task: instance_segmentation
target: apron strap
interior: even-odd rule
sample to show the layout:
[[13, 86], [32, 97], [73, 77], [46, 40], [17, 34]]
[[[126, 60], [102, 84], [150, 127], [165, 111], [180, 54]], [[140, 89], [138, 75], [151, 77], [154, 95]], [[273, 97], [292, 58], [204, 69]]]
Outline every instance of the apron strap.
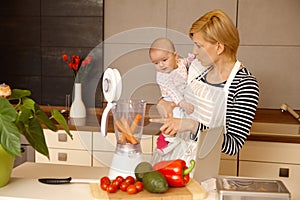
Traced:
[[229, 90], [229, 88], [233, 80], [239, 69], [241, 65], [242, 64], [238, 61], [237, 60], [228, 78], [224, 87], [224, 90], [226, 94], [226, 96], [228, 96]]
[[229, 76], [223, 89], [224, 89], [225, 95], [225, 114], [224, 125], [224, 129], [226, 129], [226, 117], [227, 105], [227, 101], [229, 92], [229, 88], [235, 76], [240, 68], [241, 64], [238, 60], [237, 60]]

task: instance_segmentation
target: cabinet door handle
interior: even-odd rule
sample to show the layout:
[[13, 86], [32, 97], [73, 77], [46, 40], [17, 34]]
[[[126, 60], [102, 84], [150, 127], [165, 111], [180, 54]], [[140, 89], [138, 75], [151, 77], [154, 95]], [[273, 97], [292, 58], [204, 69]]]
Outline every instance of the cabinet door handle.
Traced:
[[289, 177], [289, 168], [280, 168], [279, 171], [279, 177]]
[[58, 153], [58, 160], [61, 161], [67, 161], [67, 153]]
[[64, 133], [58, 133], [58, 141], [61, 142], [67, 142], [67, 135]]

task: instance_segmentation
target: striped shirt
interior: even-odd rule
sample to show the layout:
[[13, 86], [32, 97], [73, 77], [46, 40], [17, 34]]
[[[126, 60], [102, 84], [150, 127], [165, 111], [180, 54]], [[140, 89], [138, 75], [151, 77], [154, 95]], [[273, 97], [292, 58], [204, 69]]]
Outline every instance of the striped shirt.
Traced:
[[[257, 107], [258, 102], [259, 98], [259, 89], [257, 81], [255, 77], [244, 67], [237, 72], [229, 88], [229, 92], [227, 101], [226, 120], [226, 130], [224, 136], [222, 147], [222, 152], [231, 155], [235, 155], [241, 149], [250, 133], [250, 129], [252, 125]], [[206, 82], [205, 76], [202, 74], [196, 80]], [[203, 130], [209, 128], [200, 122], [199, 130]], [[224, 87], [224, 83], [214, 86], [220, 87], [220, 86]]]

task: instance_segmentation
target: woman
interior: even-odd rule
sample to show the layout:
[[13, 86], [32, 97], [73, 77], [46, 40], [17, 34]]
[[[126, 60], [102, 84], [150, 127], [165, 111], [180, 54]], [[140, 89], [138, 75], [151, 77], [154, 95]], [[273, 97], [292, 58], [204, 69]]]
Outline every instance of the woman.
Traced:
[[256, 78], [236, 59], [236, 55], [239, 44], [239, 36], [236, 28], [227, 14], [220, 10], [214, 10], [207, 13], [194, 22], [189, 32], [189, 36], [193, 40], [194, 44], [193, 52], [197, 58], [190, 66], [188, 78], [189, 88], [185, 92], [185, 98], [193, 104], [195, 108], [194, 112], [186, 118], [172, 118], [172, 110], [176, 104], [167, 102], [162, 99], [158, 102], [158, 109], [165, 119], [151, 119], [152, 122], [164, 123], [160, 129], [164, 134], [174, 135], [183, 132], [191, 134], [191, 138], [197, 138], [203, 130], [224, 125], [224, 137], [222, 147], [222, 152], [231, 155], [236, 154], [242, 147], [249, 134], [253, 121], [257, 107], [259, 95], [259, 90]]

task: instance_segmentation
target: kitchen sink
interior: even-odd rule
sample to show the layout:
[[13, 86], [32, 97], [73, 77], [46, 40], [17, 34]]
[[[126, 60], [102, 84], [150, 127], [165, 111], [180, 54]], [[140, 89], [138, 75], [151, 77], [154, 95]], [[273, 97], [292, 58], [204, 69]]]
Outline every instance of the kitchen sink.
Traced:
[[300, 125], [296, 124], [286, 124], [272, 123], [254, 122], [251, 128], [251, 134], [269, 134], [292, 135], [300, 135]]
[[217, 180], [217, 188], [220, 200], [290, 200], [291, 196], [290, 192], [289, 192], [281, 180], [273, 180], [253, 178], [235, 177], [219, 177]]

